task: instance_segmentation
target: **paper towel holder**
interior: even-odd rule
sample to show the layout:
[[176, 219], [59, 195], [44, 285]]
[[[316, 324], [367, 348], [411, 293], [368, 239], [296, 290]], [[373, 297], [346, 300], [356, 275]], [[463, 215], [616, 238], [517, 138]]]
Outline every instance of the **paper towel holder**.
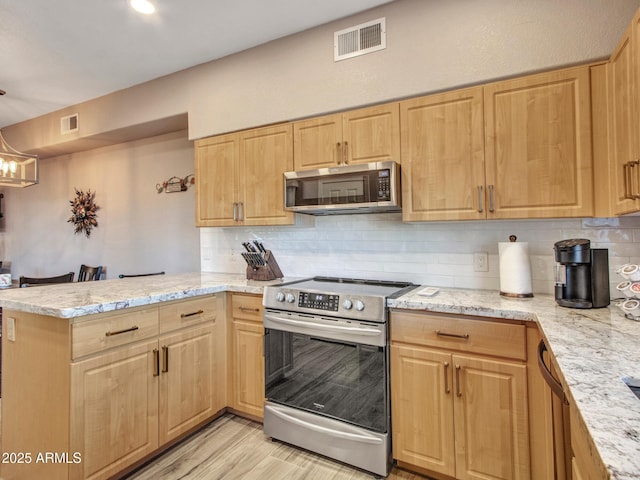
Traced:
[[[505, 297], [512, 298], [530, 298], [534, 296], [532, 292], [531, 283], [531, 274], [529, 261], [528, 256], [528, 250], [527, 253], [527, 265], [523, 267], [525, 270], [519, 273], [528, 276], [528, 286], [527, 291], [521, 292], [507, 292], [503, 289], [502, 281], [501, 279], [501, 283], [500, 295]], [[509, 243], [515, 243], [517, 239], [516, 235], [509, 235]], [[502, 279], [503, 267], [501, 264], [501, 278]]]

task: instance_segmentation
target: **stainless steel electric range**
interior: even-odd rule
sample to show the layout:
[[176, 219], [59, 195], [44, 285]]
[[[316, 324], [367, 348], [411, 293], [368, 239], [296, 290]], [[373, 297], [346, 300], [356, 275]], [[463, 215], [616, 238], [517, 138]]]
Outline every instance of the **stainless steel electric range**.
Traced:
[[412, 283], [319, 277], [266, 287], [264, 291], [265, 361], [265, 386], [264, 431], [267, 436], [335, 459], [382, 476], [388, 476], [391, 461], [391, 429], [389, 395], [388, 311], [385, 300], [404, 294], [417, 286]]

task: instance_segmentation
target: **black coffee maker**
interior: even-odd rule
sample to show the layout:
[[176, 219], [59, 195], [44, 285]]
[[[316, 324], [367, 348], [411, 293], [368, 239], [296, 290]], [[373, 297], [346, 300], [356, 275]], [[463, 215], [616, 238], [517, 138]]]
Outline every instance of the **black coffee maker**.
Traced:
[[555, 253], [556, 267], [555, 298], [557, 303], [561, 306], [573, 308], [598, 308], [605, 307], [610, 304], [609, 282], [608, 249], [591, 249], [589, 239], [567, 239], [555, 243], [554, 248]]

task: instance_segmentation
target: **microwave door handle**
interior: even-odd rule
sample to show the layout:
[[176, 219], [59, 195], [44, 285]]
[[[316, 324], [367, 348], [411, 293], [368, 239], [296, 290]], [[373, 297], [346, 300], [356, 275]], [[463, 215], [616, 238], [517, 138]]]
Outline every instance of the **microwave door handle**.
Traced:
[[312, 327], [327, 331], [357, 333], [361, 335], [374, 336], [380, 335], [381, 331], [379, 329], [369, 328], [347, 327], [332, 325], [327, 325], [304, 320], [297, 320], [271, 315], [267, 317], [272, 322], [284, 325], [291, 325], [305, 327]]

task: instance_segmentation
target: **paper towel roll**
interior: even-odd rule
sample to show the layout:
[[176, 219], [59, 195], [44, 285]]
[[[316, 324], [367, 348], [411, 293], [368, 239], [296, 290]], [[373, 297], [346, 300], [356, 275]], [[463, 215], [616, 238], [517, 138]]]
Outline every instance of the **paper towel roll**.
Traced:
[[505, 296], [524, 297], [533, 297], [532, 290], [531, 269], [529, 255], [528, 242], [499, 242], [500, 289], [500, 294]]

